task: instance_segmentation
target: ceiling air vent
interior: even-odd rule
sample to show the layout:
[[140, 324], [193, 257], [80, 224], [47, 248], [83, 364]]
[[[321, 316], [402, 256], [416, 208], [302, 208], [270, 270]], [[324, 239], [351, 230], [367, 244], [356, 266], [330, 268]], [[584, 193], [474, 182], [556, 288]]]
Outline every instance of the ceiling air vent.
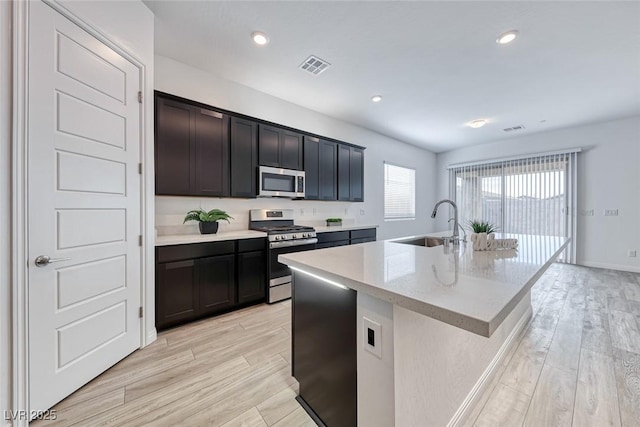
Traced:
[[526, 129], [524, 125], [518, 125], [516, 126], [515, 126], [503, 129], [503, 131], [508, 132], [518, 131]]
[[299, 67], [299, 68], [312, 74], [317, 75], [321, 73], [328, 68], [331, 64], [326, 61], [319, 58], [311, 54]]

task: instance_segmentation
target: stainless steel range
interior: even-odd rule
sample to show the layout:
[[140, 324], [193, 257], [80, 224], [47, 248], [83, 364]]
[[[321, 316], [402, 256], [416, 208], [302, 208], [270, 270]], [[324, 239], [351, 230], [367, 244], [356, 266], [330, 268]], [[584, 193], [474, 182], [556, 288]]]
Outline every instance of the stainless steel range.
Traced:
[[279, 210], [250, 210], [250, 218], [249, 229], [268, 233], [269, 248], [268, 255], [268, 272], [269, 278], [268, 299], [269, 303], [280, 301], [291, 297], [291, 272], [288, 266], [277, 262], [278, 255], [295, 252], [315, 249], [317, 240], [315, 231], [313, 227], [300, 226], [294, 225], [294, 209], [283, 209]]

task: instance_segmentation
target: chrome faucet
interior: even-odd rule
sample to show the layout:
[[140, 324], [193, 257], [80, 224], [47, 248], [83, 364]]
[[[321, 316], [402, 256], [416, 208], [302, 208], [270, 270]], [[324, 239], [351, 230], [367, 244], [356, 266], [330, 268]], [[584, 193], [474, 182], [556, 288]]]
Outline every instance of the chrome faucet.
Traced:
[[454, 217], [453, 234], [451, 238], [454, 245], [460, 243], [459, 232], [458, 211], [456, 203], [449, 199], [445, 199], [436, 203], [432, 213], [431, 218], [435, 218], [437, 213], [438, 208], [441, 204], [445, 203], [449, 203], [453, 207], [454, 211]]

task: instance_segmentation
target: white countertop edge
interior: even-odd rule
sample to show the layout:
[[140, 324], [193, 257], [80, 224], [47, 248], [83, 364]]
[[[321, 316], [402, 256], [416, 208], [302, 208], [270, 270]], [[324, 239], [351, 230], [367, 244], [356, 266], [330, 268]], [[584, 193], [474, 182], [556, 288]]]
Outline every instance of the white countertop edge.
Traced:
[[482, 336], [489, 337], [490, 325], [489, 321], [478, 319], [458, 313], [409, 297], [373, 286], [366, 283], [349, 279], [322, 269], [318, 269], [296, 261], [287, 259], [286, 255], [279, 255], [279, 259], [285, 260], [287, 265], [322, 278], [341, 284], [356, 291], [362, 292], [379, 299], [405, 308], [443, 322], [477, 334]]
[[[316, 233], [336, 232], [341, 231], [346, 231], [366, 229], [377, 228], [380, 226], [378, 225], [359, 225], [353, 224], [355, 225], [331, 226], [333, 227], [321, 226], [311, 226], [315, 229]], [[299, 225], [307, 225], [302, 223]]]
[[258, 238], [265, 238], [267, 233], [251, 230], [241, 230], [212, 234], [197, 234], [175, 235], [168, 235], [158, 236], [155, 241], [155, 247], [163, 246], [210, 242]]
[[571, 239], [567, 240], [549, 259], [523, 286], [496, 316], [490, 320], [478, 318], [460, 313], [403, 295], [376, 287], [369, 284], [344, 277], [323, 269], [316, 268], [289, 258], [284, 254], [279, 256], [287, 265], [322, 278], [341, 284], [356, 291], [360, 291], [374, 297], [435, 319], [485, 337], [490, 337], [498, 328], [513, 309], [531, 289], [533, 285], [556, 259], [569, 243]]
[[[155, 246], [163, 246], [220, 241], [246, 239], [266, 237], [267, 233], [251, 230], [239, 230], [212, 234], [195, 234], [173, 235], [167, 235], [157, 236], [155, 242]], [[347, 226], [334, 227], [318, 226], [314, 227], [317, 233], [357, 230], [365, 229], [378, 228], [378, 225], [349, 225]]]

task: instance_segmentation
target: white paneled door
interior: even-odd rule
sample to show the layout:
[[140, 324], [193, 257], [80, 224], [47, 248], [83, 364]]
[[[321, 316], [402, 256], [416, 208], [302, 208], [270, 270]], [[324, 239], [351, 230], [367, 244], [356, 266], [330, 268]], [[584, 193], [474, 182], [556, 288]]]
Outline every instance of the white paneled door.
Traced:
[[138, 170], [141, 147], [141, 105], [138, 100], [140, 85], [140, 70], [121, 55], [43, 3], [35, 1], [30, 3], [29, 47], [28, 168], [28, 208], [29, 394], [30, 410], [46, 410], [120, 360], [140, 346], [141, 249], [138, 241], [141, 228], [141, 177]]

